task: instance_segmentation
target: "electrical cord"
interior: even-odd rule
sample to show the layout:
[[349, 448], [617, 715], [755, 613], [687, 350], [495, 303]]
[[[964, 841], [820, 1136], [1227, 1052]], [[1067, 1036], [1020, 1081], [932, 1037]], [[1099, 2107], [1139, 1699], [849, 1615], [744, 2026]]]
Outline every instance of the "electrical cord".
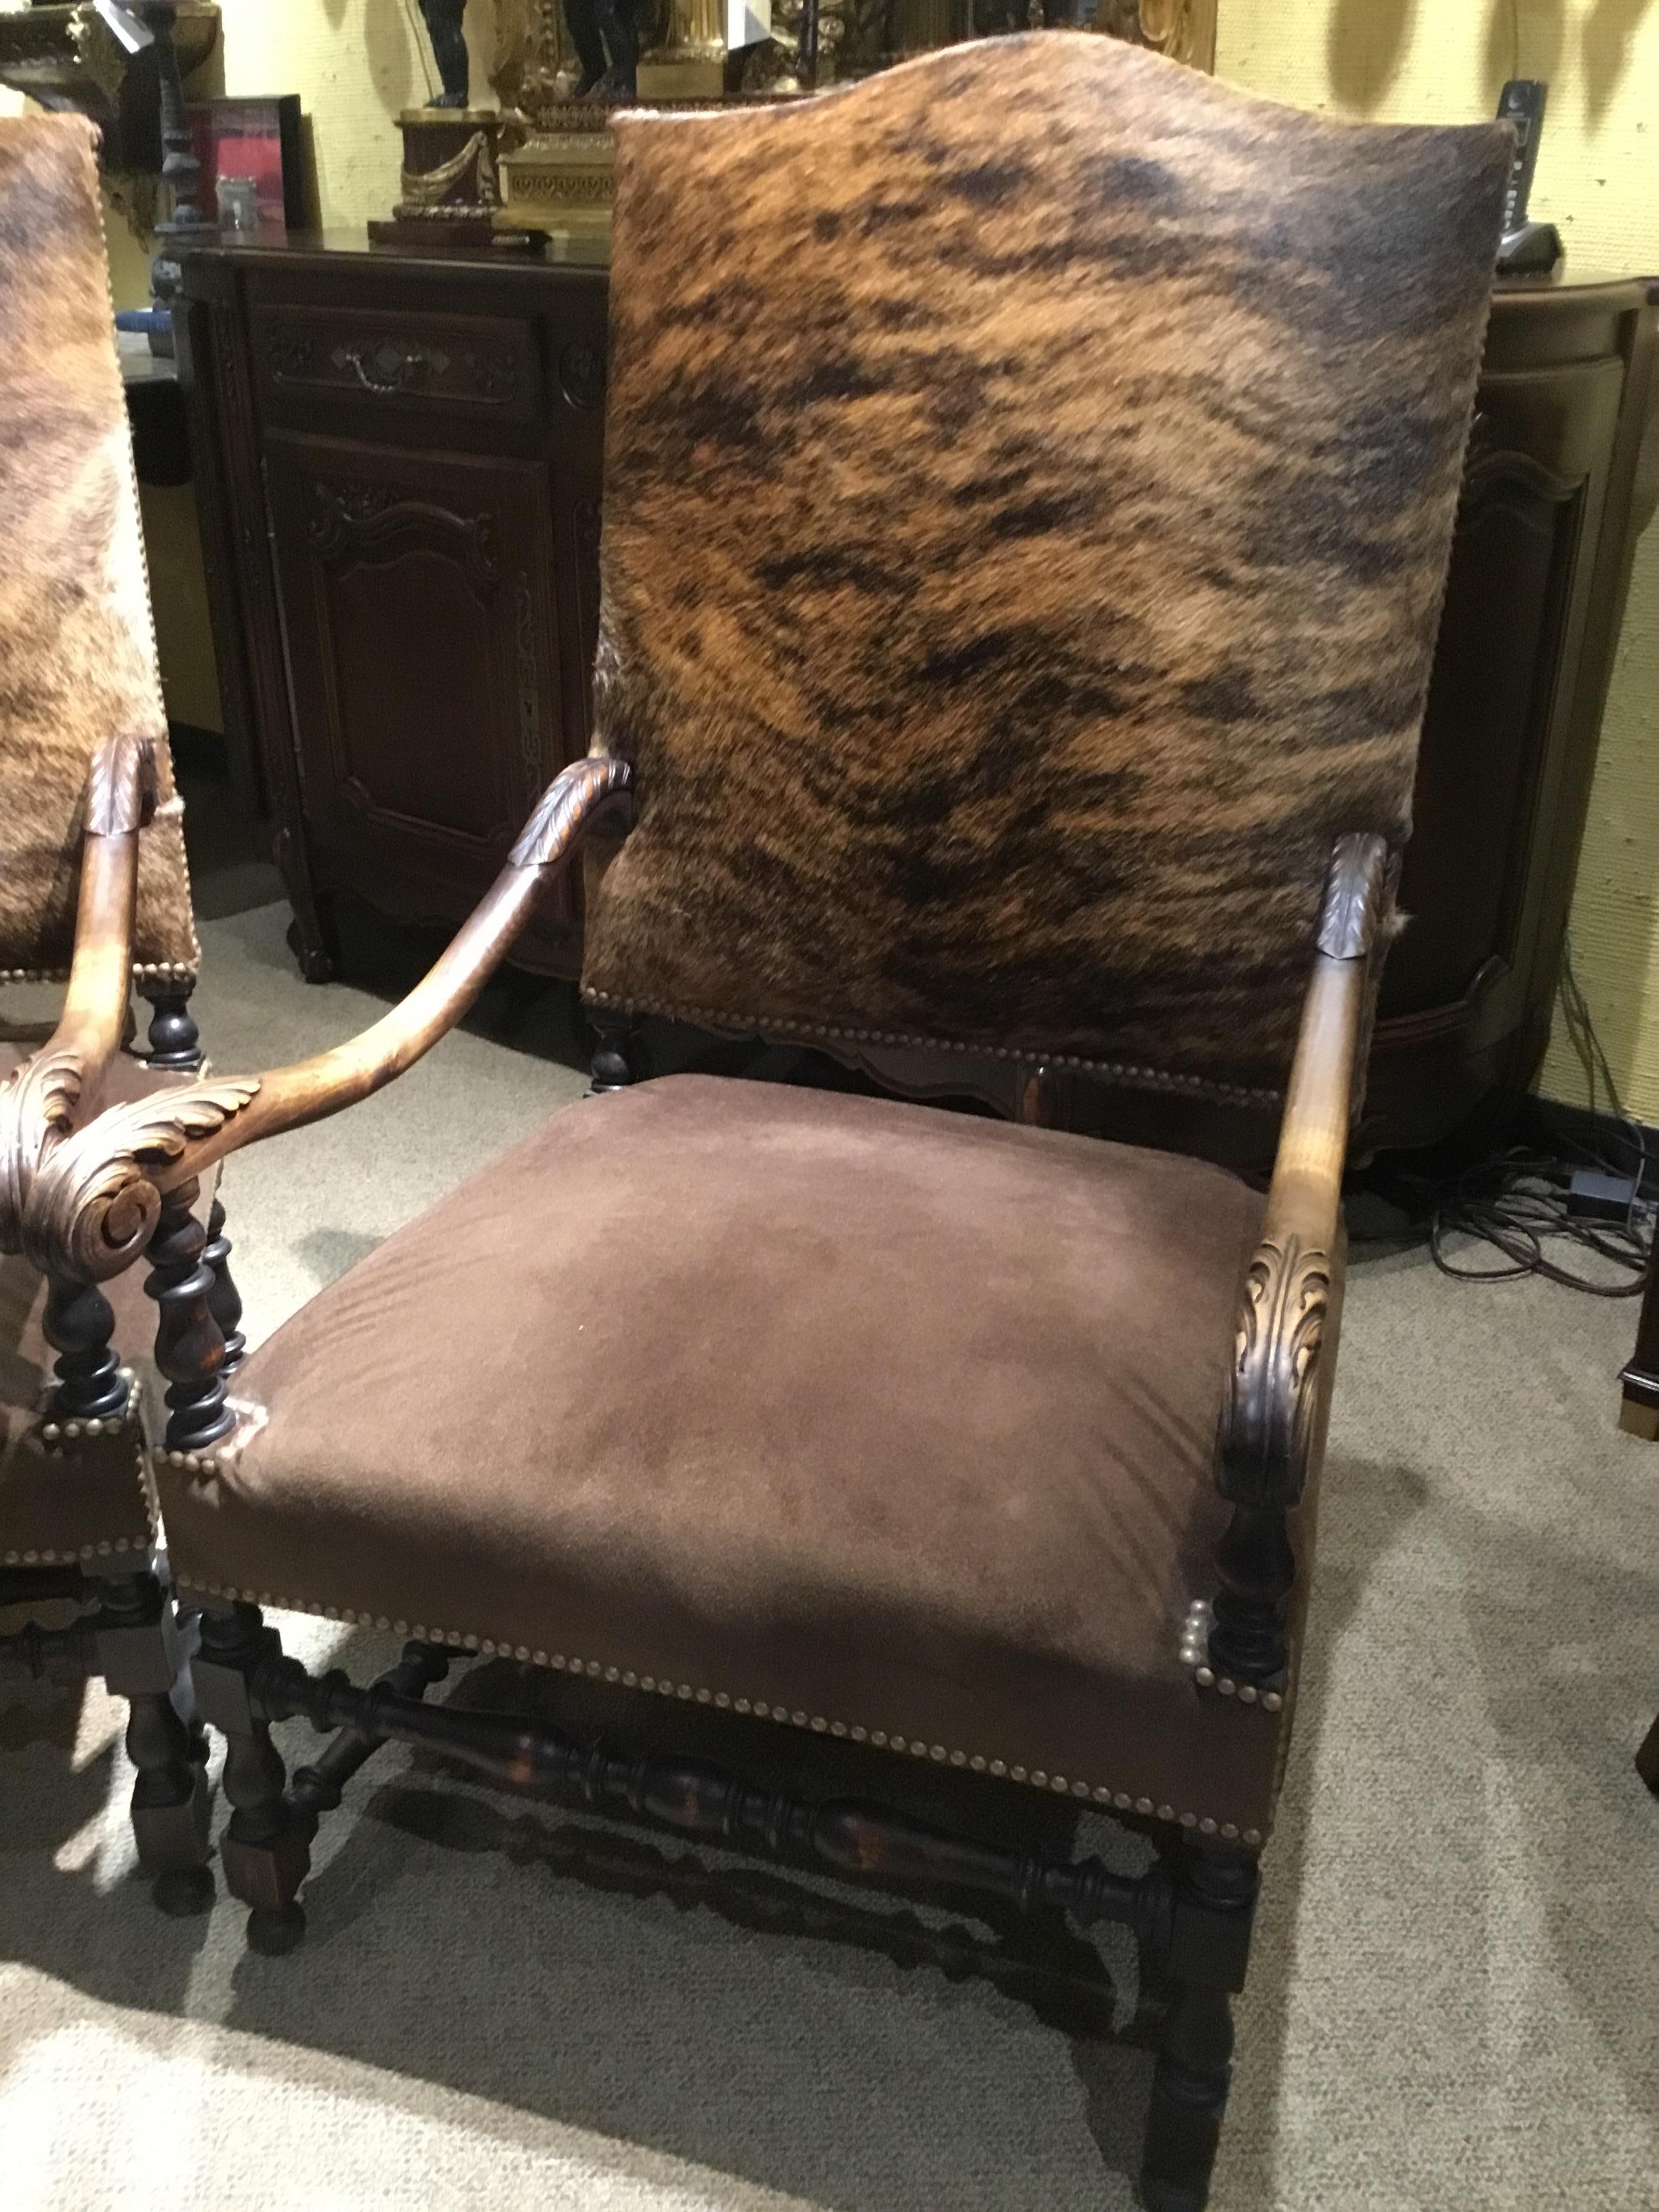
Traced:
[[[1438, 1270], [1459, 1280], [1492, 1282], [1534, 1275], [1589, 1295], [1616, 1297], [1638, 1296], [1644, 1290], [1653, 1246], [1652, 1208], [1641, 1195], [1650, 1154], [1647, 1132], [1626, 1110], [1573, 967], [1570, 939], [1565, 946], [1559, 991], [1565, 1029], [1587, 1071], [1590, 1112], [1604, 1111], [1598, 1102], [1602, 1092], [1619, 1126], [1602, 1144], [1563, 1137], [1555, 1154], [1519, 1146], [1466, 1170], [1434, 1198], [1430, 1220], [1430, 1251]], [[1599, 1223], [1570, 1213], [1568, 1195], [1576, 1167], [1632, 1180], [1632, 1197], [1623, 1223]], [[1549, 1255], [1564, 1244], [1576, 1255], [1593, 1256], [1614, 1272], [1599, 1279]], [[1475, 1264], [1451, 1245], [1455, 1237], [1487, 1245], [1498, 1256], [1496, 1264]], [[1626, 1146], [1630, 1157], [1615, 1157]]]

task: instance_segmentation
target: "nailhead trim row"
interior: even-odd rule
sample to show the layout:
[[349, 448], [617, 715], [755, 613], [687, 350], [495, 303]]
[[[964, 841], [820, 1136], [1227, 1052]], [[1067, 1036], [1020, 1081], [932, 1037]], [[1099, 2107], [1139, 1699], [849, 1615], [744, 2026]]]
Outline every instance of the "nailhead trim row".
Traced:
[[168, 1449], [163, 1443], [149, 1448], [150, 1459], [156, 1467], [167, 1465], [189, 1474], [216, 1476], [228, 1469], [265, 1425], [269, 1417], [264, 1408], [254, 1401], [227, 1397], [226, 1407], [236, 1416], [237, 1426], [205, 1452], [189, 1452]]
[[128, 1407], [122, 1415], [105, 1419], [68, 1420], [60, 1424], [43, 1417], [35, 1431], [49, 1455], [62, 1458], [64, 1443], [130, 1429], [135, 1431], [135, 1467], [149, 1534], [141, 1540], [121, 1537], [83, 1545], [74, 1552], [44, 1547], [21, 1551], [9, 1548], [3, 1556], [5, 1565], [69, 1565], [98, 1557], [137, 1551], [147, 1553], [154, 1544], [157, 1526], [155, 1502], [149, 1485], [143, 1405], [131, 1369], [118, 1370], [128, 1389]]
[[610, 1665], [461, 1632], [233, 1586], [200, 1583], [174, 1564], [175, 1582], [198, 1595], [310, 1614], [430, 1644], [445, 1644], [485, 1656], [498, 1656], [690, 1703], [757, 1717], [1000, 1778], [1120, 1811], [1133, 1811], [1187, 1830], [1255, 1847], [1264, 1842], [1263, 1832], [1155, 1802], [1152, 1799], [983, 1756], [786, 1707]]
[[1249, 1705], [1259, 1702], [1266, 1711], [1278, 1713], [1285, 1703], [1283, 1693], [1276, 1689], [1261, 1689], [1257, 1685], [1238, 1682], [1230, 1676], [1218, 1676], [1208, 1662], [1208, 1637], [1213, 1613], [1209, 1601], [1199, 1600], [1190, 1605], [1182, 1632], [1182, 1660], [1191, 1671], [1194, 1682], [1200, 1691], [1216, 1690], [1222, 1698], [1237, 1698], [1241, 1705]]
[[582, 995], [588, 1003], [613, 1007], [629, 1015], [647, 1014], [720, 1030], [738, 1030], [779, 1036], [830, 1039], [859, 1043], [908, 1047], [1064, 1069], [1123, 1081], [1141, 1088], [1206, 1098], [1229, 1104], [1273, 1107], [1283, 1103], [1282, 1091], [1223, 1084], [1168, 1071], [1097, 1061], [1084, 1057], [866, 1029], [785, 1021], [710, 1009], [623, 1000], [605, 991], [584, 987]]
[[[147, 981], [189, 981], [193, 984], [199, 975], [197, 965], [181, 962], [135, 963], [131, 970], [134, 980], [141, 983]], [[61, 983], [68, 981], [68, 969], [32, 969], [18, 967], [0, 969], [0, 983]]]

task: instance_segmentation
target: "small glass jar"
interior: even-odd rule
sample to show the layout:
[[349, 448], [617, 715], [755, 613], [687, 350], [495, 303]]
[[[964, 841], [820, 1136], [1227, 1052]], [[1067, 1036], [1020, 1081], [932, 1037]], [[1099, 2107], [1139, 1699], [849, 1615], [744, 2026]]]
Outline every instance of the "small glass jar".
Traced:
[[222, 236], [233, 239], [252, 238], [257, 234], [258, 223], [257, 182], [252, 178], [243, 176], [221, 176], [216, 184], [220, 230]]

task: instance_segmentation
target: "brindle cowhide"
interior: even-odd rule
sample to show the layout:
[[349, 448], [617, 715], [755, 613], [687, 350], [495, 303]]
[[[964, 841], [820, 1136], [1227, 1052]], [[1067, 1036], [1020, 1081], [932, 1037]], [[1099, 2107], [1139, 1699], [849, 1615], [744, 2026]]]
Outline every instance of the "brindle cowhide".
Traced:
[[585, 981], [591, 995], [726, 1027], [939, 1040], [1122, 1067], [1212, 1093], [1279, 1085], [1291, 1049], [1331, 842], [1345, 830], [1407, 834], [1414, 757], [1491, 288], [1509, 131], [1347, 125], [1252, 98], [1149, 53], [1086, 34], [1040, 33], [946, 50], [799, 108], [618, 121], [596, 744], [637, 763], [638, 823], [593, 896]]
[[0, 121], [0, 967], [52, 972], [66, 969], [72, 951], [84, 785], [91, 754], [109, 733], [123, 731], [155, 741], [161, 811], [142, 836], [135, 961], [198, 962], [178, 802], [173, 799], [126, 410], [115, 344], [92, 127], [80, 117], [52, 115]]

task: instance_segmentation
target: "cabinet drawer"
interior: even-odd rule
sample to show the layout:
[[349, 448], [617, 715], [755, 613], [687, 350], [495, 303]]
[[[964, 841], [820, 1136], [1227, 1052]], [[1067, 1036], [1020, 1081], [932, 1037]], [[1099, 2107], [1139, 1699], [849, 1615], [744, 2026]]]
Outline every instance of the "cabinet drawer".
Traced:
[[263, 395], [271, 398], [349, 397], [398, 416], [418, 407], [470, 419], [529, 424], [540, 416], [540, 383], [537, 350], [529, 325], [507, 319], [453, 314], [271, 306], [253, 307], [251, 319], [256, 374]]

